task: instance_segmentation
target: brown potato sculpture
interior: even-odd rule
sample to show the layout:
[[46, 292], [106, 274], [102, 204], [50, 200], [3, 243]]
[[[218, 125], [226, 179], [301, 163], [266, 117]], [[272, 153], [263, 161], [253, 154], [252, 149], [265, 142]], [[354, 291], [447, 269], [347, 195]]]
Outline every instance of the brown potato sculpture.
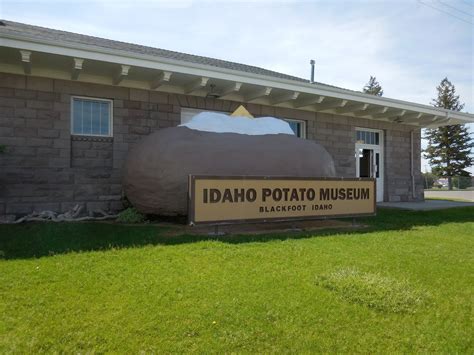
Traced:
[[224, 176], [239, 175], [269, 176], [320, 177], [335, 177], [335, 166], [332, 158], [326, 150], [318, 143], [286, 134], [250, 135], [231, 133], [218, 133], [195, 130], [184, 127], [174, 127], [157, 131], [143, 139], [130, 153], [127, 160], [124, 181], [125, 194], [131, 203], [142, 213], [171, 216], [187, 214], [187, 201], [188, 179], [189, 174], [202, 175], [220, 175]]

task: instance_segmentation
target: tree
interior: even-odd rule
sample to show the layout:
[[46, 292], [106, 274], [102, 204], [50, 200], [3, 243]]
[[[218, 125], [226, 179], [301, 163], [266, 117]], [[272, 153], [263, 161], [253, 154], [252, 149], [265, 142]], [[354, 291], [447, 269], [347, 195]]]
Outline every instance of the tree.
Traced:
[[471, 176], [456, 176], [458, 177], [453, 177], [452, 181], [453, 185], [459, 189], [466, 189], [472, 186], [472, 180]]
[[379, 82], [377, 81], [375, 75], [374, 77], [370, 76], [369, 82], [364, 86], [363, 91], [365, 93], [377, 96], [382, 96], [383, 94], [383, 90]]
[[[428, 141], [428, 146], [424, 151], [424, 155], [431, 165], [434, 174], [448, 178], [448, 187], [452, 191], [452, 176], [469, 176], [470, 174], [465, 169], [470, 167], [474, 162], [471, 150], [474, 146], [473, 140], [469, 133], [468, 128], [464, 125], [449, 125], [433, 129], [427, 129], [425, 133], [425, 137]], [[433, 106], [460, 112], [464, 106], [459, 100], [459, 95], [456, 95], [455, 86], [445, 77], [437, 87], [438, 97], [432, 101]]]
[[424, 188], [426, 189], [432, 189], [435, 182], [437, 179], [436, 175], [430, 172], [429, 172], [422, 173], [422, 174], [424, 182]]

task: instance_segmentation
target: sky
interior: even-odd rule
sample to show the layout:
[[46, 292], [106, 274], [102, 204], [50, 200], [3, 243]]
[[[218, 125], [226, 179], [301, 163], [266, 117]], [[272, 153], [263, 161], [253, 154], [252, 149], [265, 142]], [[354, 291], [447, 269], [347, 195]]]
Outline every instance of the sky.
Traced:
[[[95, 0], [67, 1], [51, 0], [0, 0], [0, 18], [69, 31], [253, 65], [309, 79], [311, 58], [316, 60], [315, 81], [359, 91], [373, 74], [381, 84], [386, 97], [427, 104], [436, 96], [436, 87], [445, 76], [455, 85], [466, 112], [474, 113], [474, 0], [361, 0], [345, 1], [268, 0], [242, 1], [226, 0], [203, 1], [195, 0]], [[423, 158], [422, 171], [429, 165]], [[470, 125], [470, 130], [474, 135], [474, 125]]]

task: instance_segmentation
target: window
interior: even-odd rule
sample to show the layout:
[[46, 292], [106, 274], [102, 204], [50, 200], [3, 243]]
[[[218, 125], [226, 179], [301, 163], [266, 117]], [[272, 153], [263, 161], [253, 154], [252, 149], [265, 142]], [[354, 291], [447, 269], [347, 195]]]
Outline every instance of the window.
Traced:
[[356, 142], [362, 144], [380, 145], [380, 133], [378, 132], [361, 130], [357, 130], [356, 133]]
[[75, 135], [102, 136], [112, 136], [112, 100], [95, 99], [78, 97], [72, 97], [72, 106], [71, 110], [72, 114], [72, 134]]
[[225, 114], [229, 114], [229, 112], [225, 112], [212, 110], [207, 110], [190, 108], [186, 108], [182, 107], [181, 110], [181, 124], [185, 124], [189, 122], [194, 116], [202, 112], [212, 112]]
[[[306, 138], [306, 122], [304, 121], [288, 119], [282, 119], [289, 124], [296, 136], [302, 138]], [[181, 108], [181, 124], [184, 124], [190, 121], [193, 117], [199, 113], [206, 111], [206, 110], [189, 108]], [[217, 111], [207, 110], [209, 112], [214, 112], [226, 114], [229, 114], [229, 112], [223, 112]]]
[[285, 120], [290, 126], [293, 131], [297, 137], [304, 138], [306, 138], [305, 125], [305, 121], [302, 121], [285, 119]]

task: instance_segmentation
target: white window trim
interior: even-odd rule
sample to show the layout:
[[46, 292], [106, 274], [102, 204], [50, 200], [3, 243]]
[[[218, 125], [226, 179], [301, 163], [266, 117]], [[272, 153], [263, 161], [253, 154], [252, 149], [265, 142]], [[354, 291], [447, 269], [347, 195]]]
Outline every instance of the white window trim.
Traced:
[[354, 143], [361, 145], [365, 145], [375, 147], [380, 146], [378, 147], [383, 147], [384, 143], [384, 131], [379, 129], [366, 128], [360, 127], [355, 127], [356, 139], [357, 137], [357, 131], [366, 131], [370, 132], [379, 133], [379, 144], [377, 145], [378, 144], [359, 143], [357, 141]]
[[[113, 100], [93, 97], [81, 96], [71, 96], [70, 101], [70, 134], [76, 136], [101, 137], [113, 137]], [[109, 123], [109, 135], [84, 134], [80, 133], [73, 133], [73, 103], [74, 99], [78, 99], [94, 101], [98, 101], [107, 102], [110, 104]]]
[[224, 114], [229, 115], [232, 113], [227, 111], [213, 110], [209, 110], [196, 108], [186, 107], [182, 106], [181, 108], [180, 106], [180, 123], [183, 124], [182, 117], [183, 119], [183, 111], [187, 112], [188, 113], [190, 112], [194, 114], [194, 115], [198, 114], [202, 112], [207, 112], [220, 113]]
[[301, 125], [301, 137], [298, 138], [306, 139], [306, 121], [302, 120], [292, 119], [284, 118], [280, 118], [288, 122], [293, 122], [300, 123]]

